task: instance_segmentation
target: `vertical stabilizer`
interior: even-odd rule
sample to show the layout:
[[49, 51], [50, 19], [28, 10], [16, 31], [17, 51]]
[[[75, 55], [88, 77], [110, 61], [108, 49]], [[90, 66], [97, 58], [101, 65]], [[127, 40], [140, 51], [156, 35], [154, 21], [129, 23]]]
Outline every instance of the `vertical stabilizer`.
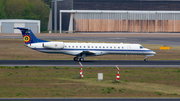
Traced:
[[18, 27], [14, 29], [19, 29], [22, 33], [22, 34], [25, 44], [37, 43], [42, 42], [49, 42], [44, 40], [39, 39], [35, 36], [31, 30], [32, 29]]

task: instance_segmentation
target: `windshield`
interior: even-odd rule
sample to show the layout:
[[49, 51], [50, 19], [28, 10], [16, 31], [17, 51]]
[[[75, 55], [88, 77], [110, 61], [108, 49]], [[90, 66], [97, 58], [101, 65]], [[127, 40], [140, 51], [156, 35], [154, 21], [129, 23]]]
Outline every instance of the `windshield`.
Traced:
[[145, 47], [141, 46], [140, 45], [140, 49], [143, 49]]

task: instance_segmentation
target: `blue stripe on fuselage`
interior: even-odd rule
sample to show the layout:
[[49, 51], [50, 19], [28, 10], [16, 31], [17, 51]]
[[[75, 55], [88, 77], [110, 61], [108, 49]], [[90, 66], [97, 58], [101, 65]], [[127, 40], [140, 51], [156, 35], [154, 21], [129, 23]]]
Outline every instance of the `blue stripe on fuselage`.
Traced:
[[43, 50], [65, 50], [69, 51], [67, 50], [71, 51], [69, 50], [74, 51], [137, 51], [148, 52], [152, 52], [152, 50], [126, 50], [120, 49], [122, 50], [116, 49], [57, 49], [43, 48], [32, 48], [32, 49], [40, 51]]

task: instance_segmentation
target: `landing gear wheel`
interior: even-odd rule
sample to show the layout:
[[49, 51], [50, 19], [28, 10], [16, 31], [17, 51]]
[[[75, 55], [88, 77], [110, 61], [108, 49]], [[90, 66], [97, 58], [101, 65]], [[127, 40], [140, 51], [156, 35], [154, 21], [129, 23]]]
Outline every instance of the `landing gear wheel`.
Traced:
[[78, 61], [78, 57], [74, 57], [74, 61]]
[[149, 59], [144, 59], [145, 62], [149, 61], [147, 60]]
[[79, 61], [84, 61], [84, 59], [83, 58], [79, 58]]

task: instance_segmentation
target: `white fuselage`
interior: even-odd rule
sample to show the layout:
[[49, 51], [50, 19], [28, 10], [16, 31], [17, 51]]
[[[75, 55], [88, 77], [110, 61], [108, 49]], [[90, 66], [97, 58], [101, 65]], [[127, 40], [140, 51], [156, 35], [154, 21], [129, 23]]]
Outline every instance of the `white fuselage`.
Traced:
[[[86, 53], [86, 56], [96, 56], [108, 54], [119, 54], [136, 55], [141, 55], [152, 56], [157, 53], [149, 49], [143, 47], [142, 45], [138, 44], [132, 44], [114, 43], [71, 43], [65, 42], [67, 43], [61, 42], [45, 42], [43, 43], [39, 43], [27, 44], [26, 46], [35, 50], [46, 53], [58, 53], [71, 55], [78, 56], [82, 55], [82, 53]], [[58, 46], [59, 45], [61, 46]]]

